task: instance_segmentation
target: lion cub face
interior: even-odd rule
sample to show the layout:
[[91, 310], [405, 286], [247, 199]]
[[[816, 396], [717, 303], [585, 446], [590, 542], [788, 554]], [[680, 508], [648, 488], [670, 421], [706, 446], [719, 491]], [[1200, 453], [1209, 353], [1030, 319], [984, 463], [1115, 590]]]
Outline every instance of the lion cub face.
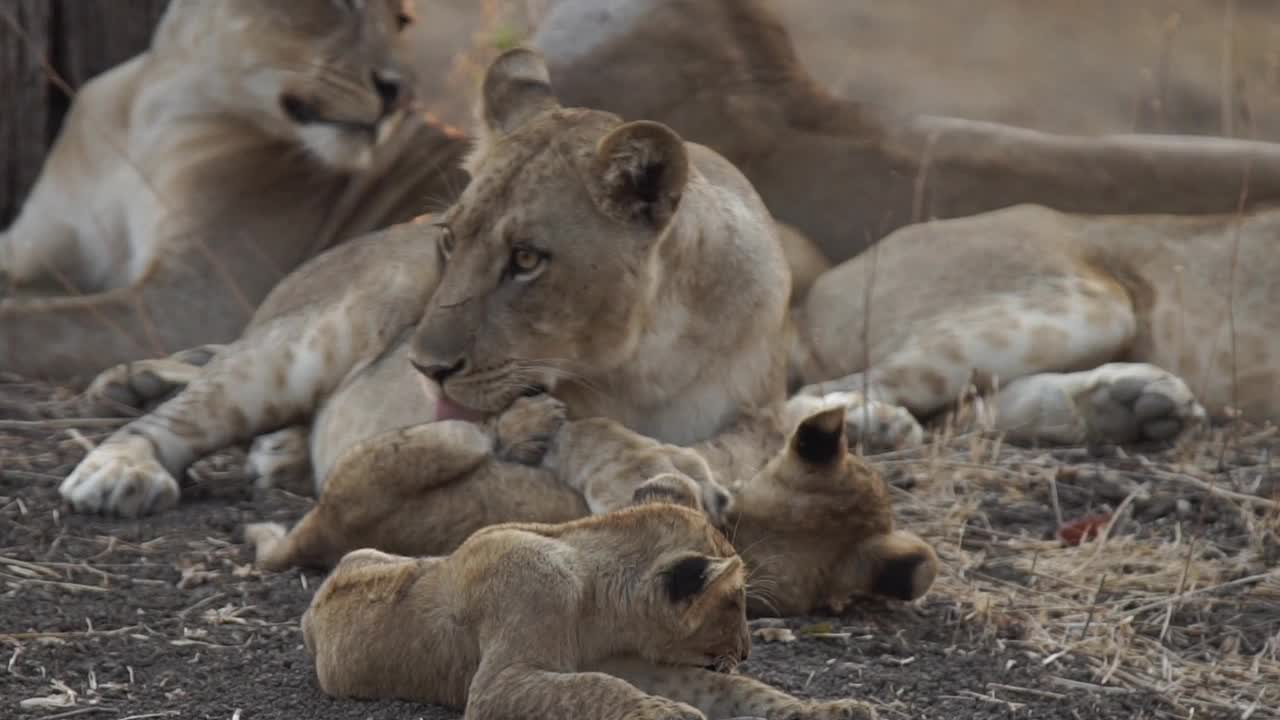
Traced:
[[652, 662], [706, 667], [722, 671], [730, 670], [750, 654], [750, 635], [746, 617], [746, 579], [744, 565], [729, 542], [699, 513], [656, 498], [637, 500], [648, 512], [671, 516], [661, 527], [662, 537], [643, 539], [652, 548], [671, 547], [670, 551], [663, 551], [641, 580], [645, 587], [640, 593], [628, 593], [631, 599], [639, 598], [650, 606], [645, 623], [645, 646], [641, 648], [641, 655]]
[[482, 125], [478, 146], [469, 163], [473, 179], [457, 204], [442, 217], [439, 250], [447, 269], [413, 340], [413, 360], [418, 369], [442, 385], [448, 398], [474, 410], [496, 412], [529, 390], [552, 389], [564, 378], [606, 374], [628, 362], [649, 319], [644, 316], [659, 273], [658, 247], [671, 222], [686, 185], [688, 160], [683, 142], [669, 128], [650, 122], [623, 123], [614, 114], [560, 107], [553, 95], [543, 60], [532, 51], [518, 50], [501, 55], [488, 70], [483, 89]]
[[806, 418], [790, 436], [786, 448], [762, 470], [739, 488], [727, 524], [752, 571], [752, 612], [787, 615], [809, 613], [822, 609], [842, 610], [853, 596], [877, 596], [914, 601], [928, 590], [937, 574], [937, 557], [930, 545], [911, 533], [894, 529], [894, 519], [887, 487], [879, 475], [859, 457], [849, 452], [843, 405]]
[[413, 21], [409, 0], [175, 0], [158, 34], [158, 54], [189, 53], [187, 62], [199, 64], [203, 73], [218, 72], [216, 93], [236, 112], [261, 125], [270, 133], [298, 142], [322, 162], [341, 170], [363, 169], [371, 163], [374, 149], [388, 137], [404, 116], [413, 83], [407, 65], [399, 59], [403, 32]]

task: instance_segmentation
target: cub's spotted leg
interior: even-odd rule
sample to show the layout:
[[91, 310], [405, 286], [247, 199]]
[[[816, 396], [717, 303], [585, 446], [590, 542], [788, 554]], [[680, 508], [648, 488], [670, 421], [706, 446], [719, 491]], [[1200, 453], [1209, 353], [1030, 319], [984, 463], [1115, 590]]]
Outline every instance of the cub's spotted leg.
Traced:
[[165, 358], [150, 359], [124, 363], [109, 368], [98, 375], [82, 395], [80, 402], [85, 411], [93, 416], [110, 416], [133, 410], [146, 410], [159, 401], [176, 392], [193, 380], [214, 357], [225, 349], [227, 345], [209, 344], [181, 351]]
[[256, 437], [250, 447], [246, 460], [247, 469], [258, 489], [279, 488], [300, 495], [318, 495], [319, 489], [313, 481], [309, 442], [309, 426], [297, 425]]
[[[646, 693], [618, 677], [602, 672], [556, 672], [521, 663], [498, 662], [496, 658], [486, 658], [481, 664], [471, 684], [465, 710], [465, 720], [510, 720], [517, 718], [544, 720], [590, 716], [598, 720], [708, 720], [704, 714], [690, 705]], [[591, 708], [585, 715], [584, 708]]]
[[1092, 370], [1072, 373], [1042, 373], [1018, 379], [1001, 390], [997, 397], [997, 426], [1012, 439], [1027, 442], [1044, 442], [1065, 444], [1094, 443], [1125, 443], [1172, 440], [1191, 427], [1204, 421], [1207, 414], [1180, 378], [1155, 366], [1141, 363], [1108, 363]]
[[744, 716], [764, 718], [768, 720], [869, 720], [876, 717], [874, 710], [866, 704], [852, 700], [801, 700], [754, 679], [739, 675], [714, 672], [697, 668], [661, 666], [638, 660], [610, 660], [601, 667], [603, 671], [620, 678], [648, 693], [696, 707], [710, 720], [723, 720]]

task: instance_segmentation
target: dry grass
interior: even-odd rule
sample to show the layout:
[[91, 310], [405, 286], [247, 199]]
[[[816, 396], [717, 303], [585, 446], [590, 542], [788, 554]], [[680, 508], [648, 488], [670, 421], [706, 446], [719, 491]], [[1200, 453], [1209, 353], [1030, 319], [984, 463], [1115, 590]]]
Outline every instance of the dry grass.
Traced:
[[[1016, 629], [1026, 656], [1050, 668], [1068, 655], [1084, 661], [1093, 671], [1093, 684], [1061, 680], [1058, 688], [1021, 689], [1022, 693], [1048, 690], [1100, 692], [1152, 691], [1163, 696], [1180, 717], [1280, 718], [1280, 523], [1280, 497], [1257, 496], [1260, 481], [1276, 482], [1268, 465], [1223, 467], [1221, 449], [1231, 428], [1206, 431], [1157, 457], [1119, 452], [1109, 458], [1090, 460], [1082, 450], [1033, 451], [1008, 447], [981, 432], [958, 435], [944, 431], [926, 448], [894, 454], [877, 462], [888, 475], [913, 479], [911, 491], [895, 490], [901, 523], [929, 540], [938, 551], [944, 568], [931, 593], [954, 601], [965, 622]], [[1112, 522], [1095, 538], [1075, 547], [1032, 533], [996, 529], [988, 514], [1058, 504], [1059, 487], [1089, 472], [1110, 481], [1132, 478], [1127, 495], [1114, 505]], [[1235, 441], [1236, 450], [1267, 461], [1276, 449], [1274, 428], [1265, 428]], [[1134, 517], [1134, 505], [1159, 501], [1161, 495], [1173, 500], [1175, 521], [1145, 521]], [[1219, 530], [1204, 532], [1192, 502], [1219, 515]], [[1080, 513], [1079, 502], [1073, 502], [1067, 520]], [[1009, 688], [992, 688], [993, 697], [1013, 691]], [[1055, 523], [1040, 517], [1039, 529]], [[1220, 532], [1223, 524], [1239, 531]]]

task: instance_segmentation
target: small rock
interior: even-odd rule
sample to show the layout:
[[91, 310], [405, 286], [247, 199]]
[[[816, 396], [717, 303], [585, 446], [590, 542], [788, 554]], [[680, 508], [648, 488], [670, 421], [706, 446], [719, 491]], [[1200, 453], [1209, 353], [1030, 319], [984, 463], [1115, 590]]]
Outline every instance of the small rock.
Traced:
[[765, 643], [791, 643], [796, 641], [796, 636], [789, 628], [776, 628], [766, 627], [757, 629], [752, 632], [753, 638]]

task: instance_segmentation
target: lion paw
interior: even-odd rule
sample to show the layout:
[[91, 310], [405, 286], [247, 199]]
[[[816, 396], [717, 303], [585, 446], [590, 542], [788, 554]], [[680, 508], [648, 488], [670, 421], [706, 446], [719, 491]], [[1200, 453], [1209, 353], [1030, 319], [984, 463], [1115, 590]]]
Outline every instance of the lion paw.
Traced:
[[874, 720], [878, 715], [868, 704], [852, 700], [830, 700], [828, 701], [803, 701], [785, 708], [781, 712], [769, 714], [768, 720]]
[[791, 427], [817, 413], [839, 406], [846, 407], [846, 432], [851, 446], [860, 442], [862, 446], [862, 452], [867, 455], [918, 446], [924, 442], [924, 431], [922, 425], [906, 408], [876, 400], [867, 400], [858, 392], [832, 392], [821, 396], [807, 395], [796, 395], [789, 400], [786, 411]]
[[503, 460], [528, 465], [536, 465], [542, 462], [552, 440], [566, 421], [566, 407], [562, 402], [545, 393], [534, 396], [518, 398], [512, 405], [495, 419], [494, 424], [497, 440], [497, 453]]
[[199, 367], [166, 358], [128, 362], [111, 367], [98, 374], [82, 395], [93, 412], [106, 416], [120, 414], [121, 409], [144, 411], [179, 390], [192, 380], [199, 371]]
[[133, 517], [169, 508], [177, 504], [180, 494], [178, 483], [156, 459], [153, 446], [146, 438], [134, 435], [108, 440], [88, 454], [62, 483], [59, 489], [60, 494], [77, 512], [110, 514], [128, 517]]
[[1205, 410], [1197, 401], [1183, 380], [1173, 374], [1153, 365], [1138, 363], [1110, 363], [1093, 371], [1099, 377], [1077, 405], [1086, 429], [1087, 439], [1094, 442], [1126, 443], [1131, 442], [1172, 440], [1207, 417]]
[[261, 489], [276, 487], [301, 495], [311, 495], [315, 493], [311, 478], [311, 469], [309, 449], [309, 437], [306, 427], [294, 426], [255, 438], [247, 455], [246, 467], [251, 477], [255, 478], [255, 486]]

